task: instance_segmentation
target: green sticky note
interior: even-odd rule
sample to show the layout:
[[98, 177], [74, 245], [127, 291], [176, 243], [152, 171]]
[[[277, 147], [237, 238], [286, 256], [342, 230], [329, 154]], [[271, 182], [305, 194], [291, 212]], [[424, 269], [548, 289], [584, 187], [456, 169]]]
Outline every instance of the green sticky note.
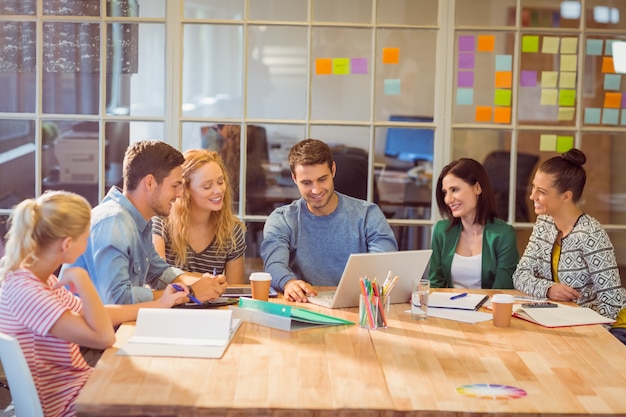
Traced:
[[562, 121], [569, 121], [573, 120], [575, 112], [575, 108], [573, 107], [559, 107], [558, 111], [557, 120]]
[[544, 134], [540, 135], [540, 151], [552, 152], [556, 150], [557, 136], [555, 135], [547, 134]]
[[333, 74], [340, 75], [346, 75], [350, 73], [350, 59], [348, 58], [333, 58], [332, 62], [333, 66]]
[[399, 79], [385, 79], [384, 82], [384, 94], [387, 95], [399, 95], [401, 91], [401, 80]]
[[530, 35], [526, 35], [522, 37], [522, 52], [527, 53], [529, 53], [538, 52], [539, 48], [539, 36]]
[[600, 124], [601, 109], [599, 108], [585, 108], [584, 111], [584, 124]]
[[626, 110], [622, 110], [621, 113], [622, 111], [621, 115], [622, 113], [621, 120], [621, 125], [626, 125]]
[[618, 123], [620, 110], [618, 109], [610, 109], [604, 108], [602, 114], [602, 124], [605, 125], [617, 125]]
[[563, 71], [576, 71], [577, 67], [577, 55], [561, 55], [560, 64], [560, 70]]
[[558, 72], [554, 71], [553, 71], [542, 71], [541, 76], [541, 87], [544, 88], [557, 88]]
[[601, 39], [587, 39], [586, 48], [586, 54], [592, 56], [601, 56], [602, 54], [603, 44], [603, 40]]
[[605, 74], [604, 83], [604, 88], [605, 90], [614, 91], [620, 91], [621, 85], [621, 75], [619, 74]]
[[474, 89], [472, 88], [458, 88], [457, 91], [457, 97], [456, 104], [459, 105], [472, 105], [473, 103], [473, 97]]
[[576, 72], [561, 72], [559, 76], [559, 88], [564, 88], [575, 89], [576, 87]]
[[559, 51], [563, 54], [576, 54], [578, 53], [577, 48], [578, 39], [576, 38], [571, 37], [561, 38], [561, 51]]
[[507, 107], [511, 105], [511, 90], [507, 89], [496, 89], [494, 95], [494, 105], [499, 106], [507, 106]]
[[556, 105], [558, 96], [557, 91], [556, 89], [541, 89], [541, 93], [540, 104], [543, 105]]
[[574, 106], [575, 104], [576, 94], [576, 90], [572, 90], [562, 89], [564, 90], [559, 90], [559, 105], [562, 106]]
[[573, 148], [574, 142], [574, 137], [572, 136], [557, 136], [556, 152], [560, 153], [564, 153], [568, 151]]
[[542, 53], [549, 54], [554, 54], [558, 53], [560, 39], [557, 37], [545, 36], [543, 37], [542, 48]]

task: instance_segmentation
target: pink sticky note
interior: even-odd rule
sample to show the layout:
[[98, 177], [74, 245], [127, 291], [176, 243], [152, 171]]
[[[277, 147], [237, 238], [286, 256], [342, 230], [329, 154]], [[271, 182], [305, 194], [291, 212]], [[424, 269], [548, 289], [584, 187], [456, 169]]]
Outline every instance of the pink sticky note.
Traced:
[[520, 76], [520, 85], [523, 87], [535, 87], [537, 83], [537, 75], [536, 71], [522, 70]]
[[463, 51], [474, 52], [475, 48], [475, 37], [473, 36], [459, 36], [458, 41], [459, 51]]
[[366, 58], [352, 58], [351, 61], [351, 70], [352, 74], [367, 74], [368, 72], [368, 59]]
[[459, 54], [458, 59], [458, 67], [464, 69], [473, 69], [474, 67], [475, 55], [472, 53], [466, 53], [464, 54]]
[[474, 85], [474, 73], [472, 72], [463, 72], [459, 71], [458, 73], [457, 86], [460, 87], [473, 87]]

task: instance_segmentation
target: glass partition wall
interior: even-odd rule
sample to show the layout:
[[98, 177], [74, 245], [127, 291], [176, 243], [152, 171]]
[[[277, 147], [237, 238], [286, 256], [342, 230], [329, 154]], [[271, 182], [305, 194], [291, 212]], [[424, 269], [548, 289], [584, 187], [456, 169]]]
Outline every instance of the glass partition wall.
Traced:
[[429, 248], [431, 225], [439, 219], [433, 186], [442, 167], [454, 158], [471, 157], [485, 163], [497, 194], [499, 214], [519, 230], [519, 248], [523, 250], [535, 215], [528, 197], [533, 172], [542, 161], [576, 145], [587, 153], [589, 179], [582, 208], [599, 219], [610, 231], [620, 263], [626, 264], [626, 218], [621, 204], [626, 188], [616, 162], [626, 154], [623, 143], [626, 121], [625, 83], [613, 62], [613, 44], [625, 41], [626, 3], [614, 0], [559, 1], [503, 0], [222, 0], [97, 0], [61, 2], [53, 0], [7, 0], [0, 4], [0, 213], [6, 217], [15, 203], [49, 189], [67, 189], [84, 195], [94, 206], [112, 185], [120, 186], [122, 154], [131, 141], [160, 138], [182, 150], [199, 147], [217, 150], [228, 162], [229, 175], [235, 179], [235, 209], [248, 226], [248, 257], [257, 257], [264, 219], [275, 207], [298, 198], [286, 158], [291, 145], [310, 136], [331, 144], [338, 164], [337, 190], [378, 203], [396, 232], [401, 249]]

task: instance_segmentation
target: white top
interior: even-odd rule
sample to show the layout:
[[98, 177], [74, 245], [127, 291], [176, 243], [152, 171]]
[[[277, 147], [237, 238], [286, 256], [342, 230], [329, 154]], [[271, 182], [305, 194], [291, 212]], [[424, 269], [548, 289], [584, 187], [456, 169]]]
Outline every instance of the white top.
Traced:
[[458, 288], [466, 288], [470, 289], [475, 288], [481, 289], [482, 254], [469, 257], [462, 256], [455, 253], [453, 259], [451, 267], [451, 271], [453, 287]]

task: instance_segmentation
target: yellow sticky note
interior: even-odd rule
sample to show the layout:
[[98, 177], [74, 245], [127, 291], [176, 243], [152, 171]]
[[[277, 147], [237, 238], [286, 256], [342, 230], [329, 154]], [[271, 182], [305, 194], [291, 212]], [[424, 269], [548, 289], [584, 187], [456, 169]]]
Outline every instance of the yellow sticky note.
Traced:
[[558, 53], [560, 39], [557, 37], [544, 36], [543, 38], [542, 47], [542, 53], [550, 54], [554, 54]]
[[553, 88], [557, 87], [558, 73], [559, 72], [553, 71], [542, 71], [541, 76], [541, 87], [544, 88]]
[[511, 88], [512, 86], [512, 72], [510, 71], [496, 71], [495, 76], [495, 87], [498, 88]]
[[350, 73], [350, 59], [348, 58], [333, 58], [333, 74], [342, 75], [346, 75]]
[[555, 151], [556, 149], [557, 135], [546, 134], [542, 134], [541, 136], [540, 134], [540, 151], [551, 152]]
[[575, 107], [559, 107], [558, 112], [557, 119], [560, 121], [569, 121], [573, 120], [575, 111]]
[[478, 35], [477, 51], [482, 52], [492, 52], [494, 51], [495, 43], [495, 36], [491, 35]]
[[563, 88], [574, 89], [576, 88], [576, 72], [561, 72], [559, 76], [559, 88]]
[[563, 55], [562, 53], [560, 61], [560, 70], [563, 71], [576, 71], [577, 67], [577, 55]]
[[603, 57], [602, 66], [602, 73], [615, 73], [614, 65], [612, 57], [605, 57], [607, 56]]
[[565, 37], [561, 39], [561, 53], [564, 54], [577, 54], [578, 51], [577, 48], [578, 39], [574, 37]]
[[475, 118], [476, 122], [490, 122], [491, 118], [492, 108], [488, 106], [477, 106], [476, 109], [476, 113]]
[[399, 63], [399, 59], [400, 49], [396, 47], [390, 48], [392, 47], [387, 47], [389, 48], [383, 48], [383, 55], [382, 60], [383, 64], [397, 64]]
[[618, 93], [606, 92], [605, 94], [604, 107], [607, 108], [620, 108], [622, 99], [622, 93]]
[[319, 58], [315, 60], [316, 65], [315, 69], [317, 75], [327, 75], [332, 74], [332, 59], [330, 58]]
[[554, 89], [542, 89], [541, 91], [541, 95], [540, 104], [543, 105], [555, 105], [557, 104], [558, 90]]
[[497, 123], [510, 123], [511, 119], [511, 107], [495, 107], [494, 112], [494, 122]]

